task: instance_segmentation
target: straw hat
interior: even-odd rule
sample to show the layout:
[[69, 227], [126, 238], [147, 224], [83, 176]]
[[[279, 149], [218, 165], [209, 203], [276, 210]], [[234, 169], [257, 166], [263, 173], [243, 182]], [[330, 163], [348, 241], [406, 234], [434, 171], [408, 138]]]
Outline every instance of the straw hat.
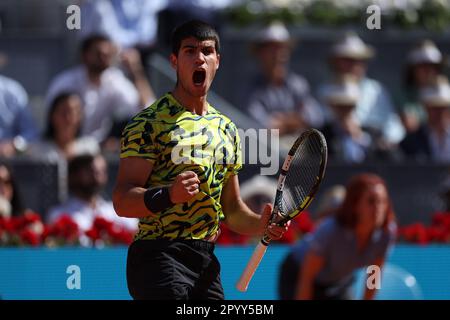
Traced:
[[427, 63], [434, 64], [439, 64], [443, 63], [443, 56], [442, 54], [435, 44], [435, 43], [430, 40], [423, 40], [412, 49], [409, 53], [407, 57], [407, 63], [412, 65], [417, 64]]
[[268, 178], [264, 176], [257, 175], [252, 178], [246, 181], [241, 185], [240, 192], [242, 199], [245, 200], [257, 195], [262, 195], [266, 196], [273, 201], [275, 199], [275, 195], [277, 186], [276, 180]]
[[355, 105], [358, 101], [360, 97], [360, 90], [358, 84], [353, 77], [349, 75], [345, 75], [336, 81], [325, 86], [323, 97], [328, 104], [333, 105]]
[[446, 77], [440, 76], [437, 81], [435, 85], [427, 87], [419, 91], [419, 97], [421, 102], [429, 107], [450, 107], [450, 86]]
[[295, 42], [292, 38], [288, 30], [284, 24], [276, 21], [277, 22], [273, 22], [257, 32], [256, 33], [250, 46], [250, 50], [255, 54], [259, 48], [263, 45], [269, 43], [276, 43], [283, 44], [289, 47], [293, 47]]
[[375, 55], [375, 51], [372, 47], [365, 44], [362, 40], [356, 33], [352, 32], [347, 32], [339, 41], [332, 46], [331, 53], [332, 57], [352, 58], [359, 60], [366, 60], [371, 58]]

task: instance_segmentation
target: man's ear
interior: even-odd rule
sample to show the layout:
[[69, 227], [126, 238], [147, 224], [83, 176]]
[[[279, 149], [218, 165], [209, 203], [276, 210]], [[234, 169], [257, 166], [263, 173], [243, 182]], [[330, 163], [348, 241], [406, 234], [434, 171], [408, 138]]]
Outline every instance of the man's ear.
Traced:
[[173, 69], [174, 68], [176, 71], [177, 67], [177, 56], [175, 54], [171, 53], [169, 57], [170, 63]]
[[220, 54], [217, 54], [217, 62], [216, 71], [219, 67], [220, 63]]

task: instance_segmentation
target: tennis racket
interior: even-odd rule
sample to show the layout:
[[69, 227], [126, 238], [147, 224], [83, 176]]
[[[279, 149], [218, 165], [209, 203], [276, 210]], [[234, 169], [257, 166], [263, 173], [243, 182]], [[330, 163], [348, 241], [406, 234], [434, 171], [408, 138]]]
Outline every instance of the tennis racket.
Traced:
[[[327, 162], [327, 146], [326, 141], [322, 133], [315, 129], [309, 129], [301, 134], [294, 143], [289, 152], [284, 162], [279, 175], [276, 195], [270, 222], [282, 225], [297, 216], [308, 207], [318, 190], [320, 184], [323, 179]], [[249, 284], [256, 270], [266, 251], [271, 239], [266, 233], [255, 249], [251, 258], [249, 261], [236, 286], [239, 291], [246, 291]]]

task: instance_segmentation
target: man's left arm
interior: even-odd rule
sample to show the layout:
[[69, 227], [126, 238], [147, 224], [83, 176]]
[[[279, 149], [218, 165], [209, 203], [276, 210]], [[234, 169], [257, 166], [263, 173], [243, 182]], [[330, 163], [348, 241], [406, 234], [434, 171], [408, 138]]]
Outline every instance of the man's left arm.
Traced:
[[256, 213], [249, 209], [240, 196], [239, 181], [237, 175], [232, 175], [227, 181], [222, 191], [221, 203], [225, 217], [225, 222], [230, 229], [235, 232], [246, 235], [261, 236], [267, 231], [269, 236], [273, 239], [279, 239], [286, 231], [289, 225], [289, 222], [284, 226], [278, 226], [274, 224], [269, 226], [268, 225], [272, 210], [272, 205], [268, 203], [261, 214]]

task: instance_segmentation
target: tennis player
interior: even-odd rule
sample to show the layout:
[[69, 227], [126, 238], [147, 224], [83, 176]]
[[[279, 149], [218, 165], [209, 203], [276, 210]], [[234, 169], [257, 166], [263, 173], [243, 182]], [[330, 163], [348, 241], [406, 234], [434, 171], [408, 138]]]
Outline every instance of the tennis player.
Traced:
[[237, 174], [242, 166], [239, 134], [236, 127], [230, 119], [220, 113], [207, 102], [207, 94], [220, 63], [220, 43], [218, 33], [208, 24], [198, 21], [190, 21], [178, 27], [173, 34], [170, 61], [177, 74], [177, 82], [173, 91], [166, 94], [149, 107], [137, 114], [123, 130], [119, 170], [113, 197], [115, 209], [119, 216], [140, 218], [139, 230], [129, 248], [127, 263], [127, 281], [130, 294], [135, 299], [225, 299], [220, 277], [220, 265], [214, 254], [214, 244], [219, 235], [220, 222], [224, 221], [231, 230], [248, 235], [261, 235], [266, 232], [273, 239], [279, 239], [289, 226], [268, 225], [272, 208], [269, 203], [260, 215], [247, 207], [241, 199]]

